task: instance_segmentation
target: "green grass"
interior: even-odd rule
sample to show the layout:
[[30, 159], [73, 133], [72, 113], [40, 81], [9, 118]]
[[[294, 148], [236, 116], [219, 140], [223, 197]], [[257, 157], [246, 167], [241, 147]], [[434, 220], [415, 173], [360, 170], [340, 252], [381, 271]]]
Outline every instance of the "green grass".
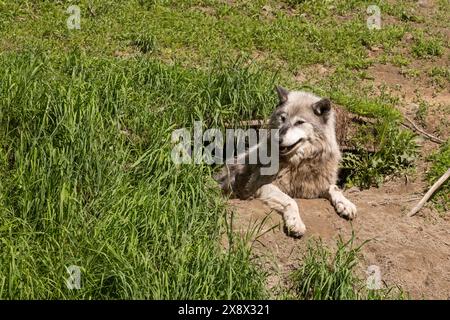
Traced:
[[131, 36], [131, 44], [135, 46], [144, 54], [151, 52], [153, 52], [157, 47], [155, 38], [152, 35], [144, 33], [142, 34], [135, 34]]
[[428, 73], [431, 78], [431, 82], [436, 85], [444, 89], [450, 85], [450, 67], [439, 67], [433, 66], [428, 72]]
[[418, 120], [421, 125], [424, 126], [426, 122], [426, 118], [429, 111], [429, 107], [425, 101], [419, 101], [418, 108], [415, 114], [415, 119]]
[[[431, 163], [431, 167], [427, 173], [427, 178], [430, 186], [438, 180], [450, 167], [450, 139], [447, 142], [431, 155], [430, 155], [428, 159]], [[436, 205], [441, 211], [448, 212], [450, 209], [450, 182], [447, 180], [433, 196], [433, 200]]]
[[[389, 60], [401, 66], [412, 64], [417, 57], [430, 58], [448, 55], [448, 41], [439, 37], [438, 28], [448, 28], [450, 7], [447, 1], [438, 1], [433, 19], [414, 12], [418, 5], [412, 1], [398, 2], [349, 0], [345, 1], [215, 1], [132, 0], [128, 1], [96, 0], [64, 1], [0, 0], [0, 209], [0, 298], [98, 298], [102, 299], [123, 298], [255, 299], [269, 296], [265, 290], [265, 275], [252, 260], [249, 246], [230, 231], [226, 222], [227, 208], [211, 177], [214, 167], [194, 165], [175, 166], [170, 159], [170, 137], [173, 130], [183, 127], [191, 128], [194, 120], [202, 120], [206, 128], [268, 116], [276, 105], [275, 83], [294, 89], [306, 89], [330, 98], [355, 113], [375, 119], [374, 131], [363, 127], [355, 145], [370, 143], [379, 148], [375, 154], [360, 152], [345, 159], [344, 166], [352, 171], [347, 183], [365, 186], [380, 183], [385, 176], [410, 168], [414, 150], [411, 134], [397, 128], [402, 115], [396, 108], [398, 100], [388, 93], [374, 94], [374, 87], [366, 81], [368, 68]], [[367, 31], [367, 5], [379, 4], [385, 22], [381, 30]], [[68, 290], [64, 284], [70, 264], [82, 267], [82, 290]], [[81, 30], [68, 30], [66, 8], [75, 3], [81, 8]], [[433, 69], [428, 76], [444, 87], [449, 76], [442, 69]], [[293, 76], [298, 71], [311, 76], [309, 81], [296, 81]], [[413, 50], [403, 39], [407, 32], [414, 34]], [[329, 72], [319, 77], [316, 66], [325, 67]], [[379, 57], [370, 53], [374, 47], [384, 52]], [[231, 243], [226, 251], [220, 243], [224, 239]]]
[[[234, 107], [237, 114], [241, 100], [233, 100], [233, 83], [239, 75], [222, 69], [224, 75], [211, 78], [203, 73], [188, 72], [176, 66], [170, 67], [147, 61], [134, 62], [103, 60], [94, 61], [73, 53], [59, 64], [41, 55], [4, 55], [0, 57], [2, 72], [0, 82], [2, 105], [0, 116], [1, 157], [0, 176], [2, 181], [0, 203], [0, 298], [37, 298], [94, 298], [231, 299], [264, 297], [264, 274], [251, 263], [249, 249], [238, 242], [231, 244], [229, 251], [222, 250], [219, 239], [227, 236], [224, 222], [225, 207], [211, 178], [211, 168], [204, 166], [175, 166], [170, 159], [170, 136], [173, 128], [185, 126], [202, 114], [213, 122], [215, 115], [207, 111], [211, 105], [227, 103], [229, 113]], [[82, 267], [82, 289], [69, 291], [65, 286], [66, 266], [75, 265]], [[223, 91], [216, 92], [218, 82]], [[242, 94], [239, 99], [251, 98]], [[167, 109], [157, 111], [162, 105]]]
[[442, 56], [443, 52], [443, 45], [441, 41], [437, 39], [426, 39], [419, 38], [416, 42], [414, 46], [412, 48], [412, 52], [416, 57], [420, 58], [436, 56]]
[[300, 268], [292, 273], [292, 277], [294, 296], [299, 299], [311, 300], [358, 300], [401, 299], [405, 298], [403, 291], [397, 287], [391, 286], [384, 284], [378, 289], [371, 289], [367, 288], [367, 279], [357, 275], [356, 269], [359, 265], [359, 257], [361, 248], [365, 243], [358, 246], [354, 246], [354, 234], [348, 241], [344, 241], [341, 237], [337, 240], [337, 250], [333, 253], [320, 241], [313, 241], [309, 243], [308, 249], [302, 259]]
[[[354, 140], [357, 152], [344, 154], [343, 158], [342, 167], [348, 174], [346, 178], [346, 182], [347, 186], [357, 186], [367, 188], [374, 185], [379, 186], [382, 184], [386, 176], [392, 176], [406, 171], [413, 168], [415, 159], [417, 158], [418, 148], [414, 139], [414, 135], [407, 131], [396, 128], [386, 122], [381, 122], [375, 125], [364, 126]], [[371, 147], [376, 151], [372, 152], [367, 150], [367, 147]]]

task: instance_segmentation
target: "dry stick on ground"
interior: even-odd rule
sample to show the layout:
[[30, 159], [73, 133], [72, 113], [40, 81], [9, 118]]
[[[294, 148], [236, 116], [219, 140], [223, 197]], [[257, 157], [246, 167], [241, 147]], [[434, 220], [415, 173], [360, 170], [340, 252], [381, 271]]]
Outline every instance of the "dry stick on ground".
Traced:
[[445, 142], [445, 141], [426, 132], [415, 124], [413, 121], [406, 116], [403, 117], [411, 124], [409, 125], [403, 122], [402, 125], [414, 131], [419, 133], [424, 136], [428, 138], [432, 141], [436, 143], [441, 144]]
[[450, 177], [450, 167], [433, 185], [429, 190], [414, 208], [408, 213], [408, 217], [410, 217], [416, 214], [424, 205], [436, 190], [438, 190], [441, 185]]

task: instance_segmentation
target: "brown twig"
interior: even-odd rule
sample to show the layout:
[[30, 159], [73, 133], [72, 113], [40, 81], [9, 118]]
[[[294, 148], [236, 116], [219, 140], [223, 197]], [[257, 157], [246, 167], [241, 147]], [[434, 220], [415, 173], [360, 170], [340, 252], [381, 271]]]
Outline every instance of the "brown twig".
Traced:
[[450, 167], [433, 185], [419, 202], [408, 214], [408, 218], [416, 214], [424, 205], [433, 194], [450, 176]]
[[430, 140], [436, 143], [441, 144], [445, 143], [445, 141], [428, 133], [419, 127], [410, 119], [406, 116], [403, 117], [411, 124], [409, 125], [403, 122], [402, 125], [416, 132], [417, 132], [426, 137]]

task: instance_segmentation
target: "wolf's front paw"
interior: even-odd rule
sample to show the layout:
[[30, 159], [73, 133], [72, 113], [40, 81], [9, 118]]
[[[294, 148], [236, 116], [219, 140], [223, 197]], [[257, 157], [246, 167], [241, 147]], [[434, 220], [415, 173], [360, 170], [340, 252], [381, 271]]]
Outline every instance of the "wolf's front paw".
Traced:
[[290, 236], [295, 238], [299, 238], [303, 236], [306, 232], [306, 227], [299, 217], [290, 217], [286, 219], [285, 224], [285, 232]]
[[335, 204], [335, 209], [338, 214], [342, 217], [351, 220], [355, 218], [356, 216], [357, 210], [355, 205], [350, 201], [344, 197], [341, 197]]

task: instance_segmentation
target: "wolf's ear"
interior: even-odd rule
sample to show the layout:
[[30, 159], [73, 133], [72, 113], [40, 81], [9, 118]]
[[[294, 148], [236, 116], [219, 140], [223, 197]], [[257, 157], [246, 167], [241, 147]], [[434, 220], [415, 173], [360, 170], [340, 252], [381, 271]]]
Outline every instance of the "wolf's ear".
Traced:
[[276, 90], [278, 95], [280, 104], [284, 103], [288, 100], [288, 96], [289, 92], [288, 90], [280, 86], [276, 86]]
[[330, 112], [331, 108], [331, 102], [329, 99], [325, 98], [324, 98], [319, 101], [313, 104], [312, 108], [313, 108], [315, 114], [319, 116], [325, 115], [323, 116], [325, 116]]

